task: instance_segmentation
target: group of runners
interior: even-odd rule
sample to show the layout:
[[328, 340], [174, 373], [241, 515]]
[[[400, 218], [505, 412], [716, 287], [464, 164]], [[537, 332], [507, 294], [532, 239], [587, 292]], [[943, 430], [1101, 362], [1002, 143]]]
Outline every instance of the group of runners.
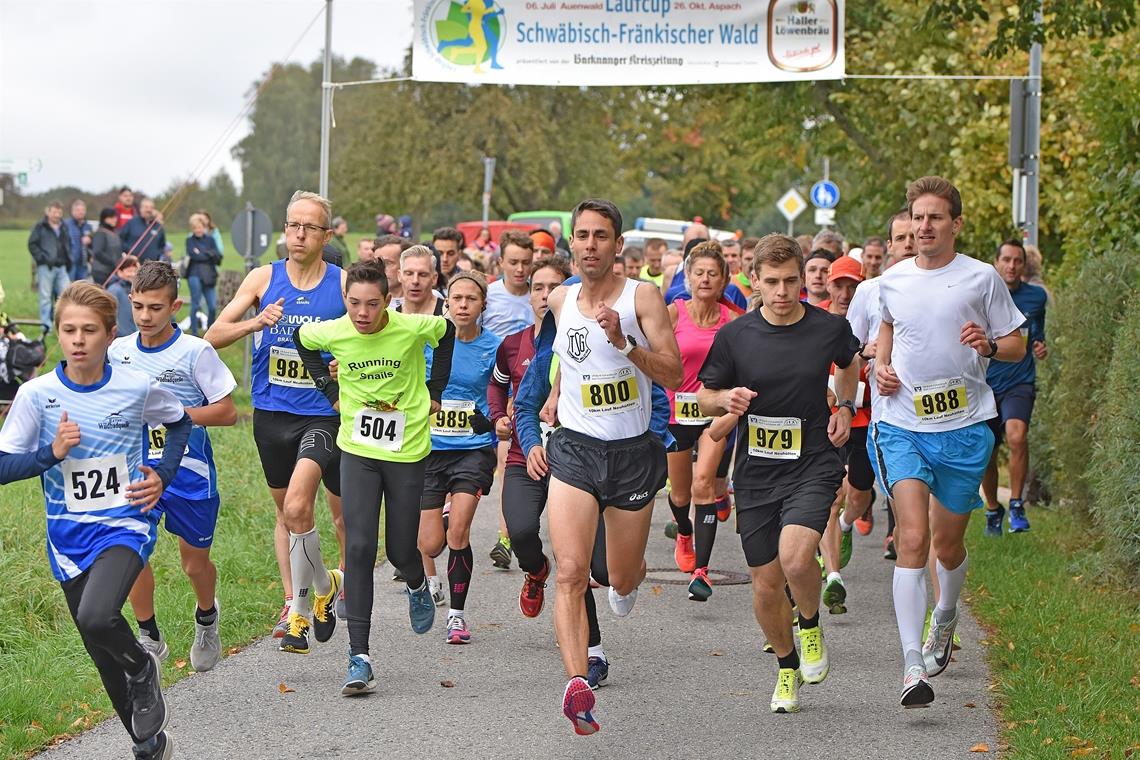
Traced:
[[[221, 654], [215, 567], [209, 555], [220, 504], [208, 427], [235, 424], [235, 381], [216, 351], [251, 336], [253, 433], [277, 517], [274, 542], [285, 599], [274, 633], [284, 653], [306, 654], [345, 620], [350, 650], [342, 694], [360, 695], [376, 687], [369, 640], [381, 514], [385, 555], [405, 585], [411, 629], [421, 635], [433, 630], [437, 606], [447, 605], [446, 643], [472, 642], [466, 611], [473, 578], [472, 519], [501, 468], [503, 480], [497, 565], [512, 552], [524, 574], [518, 600], [522, 616], [539, 616], [552, 578], [558, 650], [568, 678], [560, 707], [578, 735], [596, 732], [595, 691], [609, 676], [593, 591], [604, 586], [615, 615], [630, 615], [643, 579], [653, 503], [666, 484], [677, 568], [689, 575], [688, 598], [703, 603], [714, 594], [709, 568], [718, 525], [732, 515], [751, 574], [754, 615], [777, 663], [772, 712], [798, 712], [800, 683], [821, 683], [831, 668], [819, 610], [846, 612], [846, 587], [840, 572], [850, 557], [852, 526], [869, 529], [876, 486], [891, 506], [887, 555], [896, 557], [893, 592], [902, 653], [901, 705], [920, 708], [935, 700], [930, 680], [948, 666], [968, 562], [963, 538], [988, 468], [986, 534], [1003, 532], [993, 484], [995, 430], [1008, 437], [1015, 498], [1025, 481], [1024, 439], [1032, 402], [1033, 358], [1045, 358], [1042, 289], [1020, 284], [1017, 240], [1002, 243], [993, 266], [955, 251], [963, 210], [958, 190], [945, 179], [925, 176], [907, 187], [906, 207], [889, 220], [883, 275], [840, 253], [804, 251], [795, 239], [775, 233], [741, 246], [703, 239], [700, 225], [687, 232], [683, 261], [651, 282], [615, 272], [624, 220], [607, 200], [584, 200], [572, 211], [571, 261], [552, 254], [534, 260], [535, 238], [518, 232], [503, 236], [504, 278], [496, 283], [436, 260], [457, 242], [452, 230], [437, 230], [432, 246], [404, 244], [344, 271], [321, 260], [333, 216], [327, 199], [297, 191], [286, 209], [287, 258], [253, 270], [203, 339], [181, 333], [172, 320], [182, 305], [171, 267], [154, 261], [141, 267], [130, 298], [138, 333], [115, 337], [115, 300], [86, 282], [68, 286], [55, 310], [63, 362], [21, 387], [0, 434], [0, 482], [41, 476], [45, 496], [48, 556], [88, 652], [140, 758], [172, 757], [159, 667], [169, 650], [156, 619], [149, 559], [163, 514], [197, 601], [190, 661], [198, 672], [213, 668]], [[340, 550], [321, 546], [313, 512], [323, 484]], [[1024, 502], [1010, 501], [1010, 531], [1028, 530]], [[937, 599], [928, 621], [926, 574], [929, 564]], [[129, 597], [139, 627], [137, 636], [120, 610]], [[434, 566], [446, 547], [446, 583]], [[550, 547], [539, 536], [544, 511]]]

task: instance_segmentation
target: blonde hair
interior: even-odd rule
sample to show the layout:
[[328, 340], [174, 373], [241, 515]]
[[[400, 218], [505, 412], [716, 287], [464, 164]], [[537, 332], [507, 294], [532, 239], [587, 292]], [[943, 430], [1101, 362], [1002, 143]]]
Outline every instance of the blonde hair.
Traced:
[[118, 305], [116, 299], [104, 289], [90, 282], [84, 281], [76, 281], [66, 287], [56, 302], [54, 323], [55, 329], [59, 329], [61, 315], [65, 307], [71, 305], [84, 307], [93, 310], [101, 320], [106, 330], [110, 332], [117, 322], [117, 311]]

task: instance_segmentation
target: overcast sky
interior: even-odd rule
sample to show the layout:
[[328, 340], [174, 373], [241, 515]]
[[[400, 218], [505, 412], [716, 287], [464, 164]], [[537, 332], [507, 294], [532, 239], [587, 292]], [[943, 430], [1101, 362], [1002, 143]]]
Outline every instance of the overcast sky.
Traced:
[[[155, 194], [194, 169], [241, 110], [252, 82], [283, 56], [324, 4], [323, 0], [0, 0], [0, 159], [41, 159], [43, 170], [29, 175], [28, 193], [67, 184], [98, 192], [114, 185], [129, 184]], [[412, 37], [411, 0], [333, 0], [333, 52], [346, 58], [362, 56], [383, 67], [399, 66]], [[240, 186], [240, 173], [228, 149], [248, 131], [244, 122], [200, 173], [204, 181], [225, 166]], [[317, 58], [324, 44], [323, 16], [302, 39], [290, 60], [307, 64]]]

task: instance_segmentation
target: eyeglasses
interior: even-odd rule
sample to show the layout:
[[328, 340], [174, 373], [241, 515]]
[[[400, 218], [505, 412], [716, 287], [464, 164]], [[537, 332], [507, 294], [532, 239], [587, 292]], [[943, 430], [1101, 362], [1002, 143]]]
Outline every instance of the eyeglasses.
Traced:
[[297, 234], [303, 229], [306, 235], [313, 235], [329, 231], [332, 228], [317, 225], [294, 222], [286, 222], [285, 227], [285, 231]]

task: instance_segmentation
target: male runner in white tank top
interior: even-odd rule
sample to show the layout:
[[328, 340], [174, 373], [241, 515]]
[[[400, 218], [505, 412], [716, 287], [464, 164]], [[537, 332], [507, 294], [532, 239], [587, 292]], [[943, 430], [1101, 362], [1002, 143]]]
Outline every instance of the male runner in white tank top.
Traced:
[[650, 431], [652, 382], [675, 389], [683, 379], [680, 355], [661, 292], [652, 284], [613, 275], [613, 263], [623, 244], [621, 215], [615, 205], [605, 200], [585, 200], [573, 211], [571, 248], [582, 278], [580, 285], [558, 287], [549, 298], [549, 312], [558, 328], [553, 348], [560, 361], [558, 416], [562, 427], [554, 432], [547, 447], [535, 446], [527, 455], [532, 476], [551, 473], [548, 502], [550, 536], [556, 560], [555, 628], [565, 669], [570, 678], [564, 693], [563, 711], [579, 734], [592, 734], [599, 728], [591, 713], [595, 698], [587, 682], [588, 636], [584, 597], [588, 584], [599, 509], [605, 518], [611, 606], [622, 617], [633, 608], [637, 588], [645, 576], [645, 550], [655, 494], [664, 486], [667, 470], [665, 448], [660, 438]]

